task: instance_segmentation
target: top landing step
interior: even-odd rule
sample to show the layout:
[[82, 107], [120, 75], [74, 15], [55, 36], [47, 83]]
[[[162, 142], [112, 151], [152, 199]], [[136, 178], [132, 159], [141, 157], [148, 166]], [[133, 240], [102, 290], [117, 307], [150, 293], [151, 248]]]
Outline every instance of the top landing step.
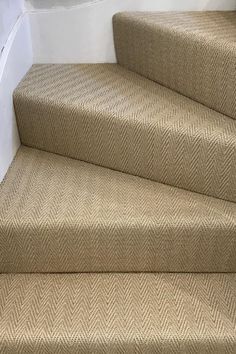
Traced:
[[127, 68], [158, 82], [207, 106], [236, 119], [236, 11], [222, 12], [166, 12], [162, 13], [154, 12], [138, 12], [120, 13], [114, 16], [114, 33], [116, 50], [119, 63]]

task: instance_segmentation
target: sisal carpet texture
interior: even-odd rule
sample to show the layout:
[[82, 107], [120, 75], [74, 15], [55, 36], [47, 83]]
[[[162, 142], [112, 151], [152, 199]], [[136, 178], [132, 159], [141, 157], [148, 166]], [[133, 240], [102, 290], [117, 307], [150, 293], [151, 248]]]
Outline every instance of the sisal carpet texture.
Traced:
[[152, 272], [236, 272], [236, 204], [193, 193], [86, 163], [33, 149], [21, 147], [4, 182], [0, 187], [0, 272], [131, 272], [135, 271]]
[[161, 13], [150, 12], [118, 13], [113, 20], [116, 51], [118, 63], [125, 67], [181, 93], [207, 106], [236, 119], [236, 11], [228, 12], [219, 12], [184, 12], [175, 13], [167, 12]]
[[200, 354], [234, 354], [236, 350], [236, 275], [210, 274], [82, 274], [43, 275], [0, 275], [0, 353], [5, 354], [86, 354], [90, 353], [125, 354], [143, 353], [148, 354]]
[[35, 65], [26, 76], [15, 92], [14, 99], [21, 141], [25, 145], [71, 157], [143, 177], [174, 186], [231, 201], [236, 201], [236, 121], [209, 109], [204, 106], [125, 69], [115, 64], [82, 65]]
[[236, 12], [184, 13], [123, 13], [115, 15], [113, 23], [118, 64], [34, 65], [14, 92], [14, 104], [22, 144], [0, 188], [0, 290], [0, 354], [230, 354], [236, 354], [236, 107]]

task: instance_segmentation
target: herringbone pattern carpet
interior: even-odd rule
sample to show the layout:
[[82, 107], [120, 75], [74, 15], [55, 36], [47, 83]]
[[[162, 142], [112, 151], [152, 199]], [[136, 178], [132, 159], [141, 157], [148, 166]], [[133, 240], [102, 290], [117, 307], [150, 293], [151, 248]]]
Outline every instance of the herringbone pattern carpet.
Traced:
[[127, 68], [158, 82], [235, 119], [236, 117], [236, 11], [232, 12], [202, 12], [172, 13], [168, 12], [162, 13], [145, 12], [123, 13], [114, 16], [114, 36], [118, 62]]
[[157, 274], [84, 274], [64, 275], [0, 275], [0, 354], [34, 354], [117, 353], [126, 353], [197, 354], [234, 354], [236, 350], [236, 275]]
[[45, 65], [34, 65], [14, 93], [14, 102], [22, 144], [0, 188], [0, 290], [0, 354], [103, 354], [236, 354], [236, 84], [236, 12], [212, 13], [145, 13], [117, 14], [114, 19], [115, 44], [120, 65], [115, 64]]
[[22, 144], [90, 162], [171, 185], [236, 202], [236, 121], [209, 109], [204, 106], [146, 79], [119, 66], [110, 64], [86, 65], [34, 65], [15, 93], [14, 100]]
[[133, 271], [212, 272], [229, 272], [236, 271], [236, 204], [177, 189], [154, 182], [71, 159], [33, 149], [22, 147], [19, 152], [4, 182], [0, 187], [0, 272], [69, 272], [114, 271], [129, 272]]

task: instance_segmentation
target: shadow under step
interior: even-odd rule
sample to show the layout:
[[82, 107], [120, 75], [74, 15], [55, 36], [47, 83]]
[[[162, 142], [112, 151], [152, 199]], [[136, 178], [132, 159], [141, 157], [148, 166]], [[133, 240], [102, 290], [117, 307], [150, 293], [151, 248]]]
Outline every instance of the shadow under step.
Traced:
[[129, 12], [116, 14], [113, 19], [115, 44], [118, 63], [131, 70], [168, 87], [235, 119], [236, 117], [236, 11], [228, 11], [202, 12], [196, 11], [194, 12]]
[[4, 181], [0, 186], [0, 272], [12, 273], [31, 272], [236, 272], [236, 204], [179, 189], [83, 162], [22, 146], [19, 151]]
[[236, 121], [125, 69], [115, 64], [82, 64], [78, 65], [35, 65], [15, 91], [14, 100], [21, 140], [24, 145], [33, 147], [82, 160], [185, 189], [231, 201], [236, 201]]

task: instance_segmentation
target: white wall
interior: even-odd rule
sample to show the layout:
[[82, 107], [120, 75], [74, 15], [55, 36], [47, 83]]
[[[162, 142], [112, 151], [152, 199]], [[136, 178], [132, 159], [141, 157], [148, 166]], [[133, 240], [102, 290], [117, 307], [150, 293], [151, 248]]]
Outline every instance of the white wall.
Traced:
[[42, 9], [53, 9], [61, 7], [62, 8], [69, 8], [76, 5], [85, 3], [101, 1], [102, 0], [39, 0], [25, 0], [26, 4], [26, 8], [29, 10]]
[[22, 10], [22, 2], [17, 2], [17, 0], [8, 1], [0, 0], [1, 8], [5, 12], [0, 12], [0, 20], [3, 32], [0, 31], [0, 35], [1, 43], [3, 43], [4, 49], [1, 54], [0, 59], [0, 181], [2, 180], [20, 144], [16, 122], [13, 105], [12, 94], [15, 88], [32, 64], [33, 59], [29, 24], [28, 17], [21, 12], [21, 14], [18, 12]]
[[16, 22], [19, 16], [22, 14], [24, 6], [23, 4], [23, 0], [0, 0], [0, 52], [2, 52], [3, 47], [4, 47], [8, 37]]
[[99, 62], [115, 62], [115, 56], [112, 33], [112, 17], [115, 13], [120, 11], [145, 10], [155, 11], [182, 10], [225, 10], [236, 9], [236, 0], [148, 0], [54, 0], [26, 0], [26, 8], [29, 10], [32, 35], [34, 57], [34, 61], [38, 63], [48, 63]]
[[[195, 10], [196, 9], [204, 9], [221, 10], [234, 9], [236, 5], [236, 0], [200, 0], [196, 1], [186, 0], [167, 0], [163, 1], [159, 0], [155, 0], [155, 5], [153, 0], [146, 0], [145, 3], [141, 0], [131, 0], [139, 5], [147, 7], [152, 5], [163, 8], [164, 11], [167, 8], [171, 9], [178, 8], [179, 6], [185, 10], [187, 10], [191, 8]], [[91, 3], [100, 2], [104, 0], [25, 0], [26, 4], [26, 8], [30, 10], [41, 9], [49, 9], [64, 8], [68, 8], [85, 3]]]

